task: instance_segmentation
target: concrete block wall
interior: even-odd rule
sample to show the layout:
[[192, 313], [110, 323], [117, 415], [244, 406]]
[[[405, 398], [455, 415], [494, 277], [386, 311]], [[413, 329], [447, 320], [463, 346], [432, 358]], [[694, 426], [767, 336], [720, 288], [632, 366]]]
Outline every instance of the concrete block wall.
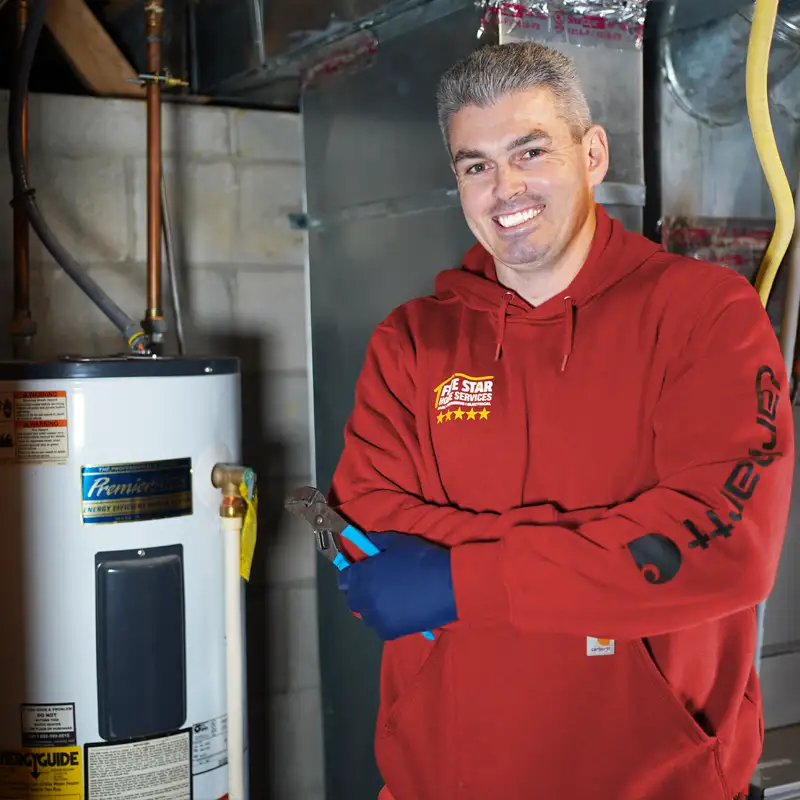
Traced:
[[[188, 352], [237, 355], [243, 359], [244, 458], [258, 469], [262, 481], [259, 549], [248, 596], [250, 759], [253, 764], [253, 797], [262, 800], [317, 800], [323, 797], [323, 766], [316, 611], [315, 554], [309, 531], [290, 525], [282, 511], [282, 499], [292, 486], [309, 482], [311, 475], [304, 272], [306, 246], [304, 235], [290, 229], [286, 215], [300, 210], [303, 187], [302, 140], [299, 116], [288, 114], [166, 104], [163, 141], [169, 200], [174, 224]], [[138, 320], [143, 317], [145, 298], [146, 212], [145, 108], [140, 102], [35, 94], [30, 105], [30, 175], [42, 212], [62, 242], [124, 310]], [[46, 359], [65, 352], [98, 355], [122, 351], [121, 337], [53, 261], [31, 233], [33, 310], [39, 329], [33, 356]], [[3, 136], [0, 158], [0, 297], [8, 320], [11, 312], [12, 217], [10, 208], [11, 182]], [[0, 333], [0, 359], [11, 356], [9, 337]], [[8, 95], [0, 92], [0, 114], [7, 115]]]

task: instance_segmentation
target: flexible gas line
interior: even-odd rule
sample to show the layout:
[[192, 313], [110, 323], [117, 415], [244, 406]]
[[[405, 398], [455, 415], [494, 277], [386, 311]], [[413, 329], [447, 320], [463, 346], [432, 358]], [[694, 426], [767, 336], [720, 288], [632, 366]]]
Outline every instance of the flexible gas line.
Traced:
[[747, 54], [746, 73], [746, 96], [748, 113], [752, 134], [759, 160], [770, 190], [775, 208], [776, 218], [774, 232], [762, 261], [756, 280], [756, 287], [763, 305], [766, 307], [778, 269], [791, 241], [794, 225], [794, 204], [791, 189], [781, 162], [771, 123], [768, 95], [768, 68], [771, 42], [778, 8], [779, 0], [756, 0], [753, 14]]
[[[746, 64], [746, 96], [748, 113], [752, 134], [759, 160], [770, 190], [775, 208], [776, 220], [773, 234], [760, 266], [755, 285], [765, 309], [778, 269], [792, 239], [795, 221], [793, 196], [780, 157], [771, 123], [768, 95], [768, 65], [773, 32], [780, 0], [755, 0]], [[760, 674], [765, 631], [766, 600], [757, 606], [757, 637], [754, 661], [756, 672]], [[793, 353], [788, 356], [784, 353], [788, 375], [792, 374]]]

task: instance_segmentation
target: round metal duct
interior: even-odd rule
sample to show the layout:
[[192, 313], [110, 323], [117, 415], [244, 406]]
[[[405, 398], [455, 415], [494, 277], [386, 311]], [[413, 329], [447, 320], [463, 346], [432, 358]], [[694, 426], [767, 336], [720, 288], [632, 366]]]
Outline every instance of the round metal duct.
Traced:
[[[667, 29], [673, 31], [664, 37], [662, 51], [662, 67], [671, 92], [680, 106], [689, 114], [709, 124], [718, 126], [734, 124], [743, 119], [747, 113], [745, 89], [746, 60], [753, 8], [751, 3], [745, 8], [694, 28], [678, 30], [667, 23]], [[794, 0], [781, 5], [775, 26], [769, 64], [769, 84], [773, 89], [800, 64], [800, 2]], [[682, 0], [670, 0], [667, 17], [679, 18]]]

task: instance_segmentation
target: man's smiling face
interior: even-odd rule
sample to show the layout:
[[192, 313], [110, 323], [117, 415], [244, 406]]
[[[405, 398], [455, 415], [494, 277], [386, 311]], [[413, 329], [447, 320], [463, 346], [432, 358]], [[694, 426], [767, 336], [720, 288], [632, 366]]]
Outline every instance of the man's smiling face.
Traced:
[[[483, 246], [503, 265], [520, 272], [554, 266], [593, 209], [593, 188], [603, 180], [607, 166], [607, 148], [603, 130], [595, 127], [579, 138], [562, 116], [551, 92], [543, 88], [533, 88], [505, 94], [489, 106], [466, 105], [452, 116], [449, 131], [449, 145], [463, 210], [470, 229]], [[596, 153], [598, 142], [605, 155], [598, 164]]]

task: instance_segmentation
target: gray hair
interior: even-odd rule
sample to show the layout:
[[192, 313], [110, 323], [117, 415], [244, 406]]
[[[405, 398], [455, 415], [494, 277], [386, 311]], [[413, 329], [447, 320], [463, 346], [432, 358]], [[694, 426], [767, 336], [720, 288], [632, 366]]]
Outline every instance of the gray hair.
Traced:
[[527, 89], [542, 88], [549, 90], [553, 96], [559, 114], [570, 127], [574, 138], [579, 141], [591, 126], [591, 114], [577, 71], [571, 59], [557, 51], [535, 42], [513, 42], [500, 45], [489, 45], [479, 48], [450, 68], [440, 79], [436, 93], [438, 120], [445, 142], [449, 149], [449, 130], [452, 116], [465, 106], [472, 105], [482, 107], [490, 106], [506, 94]]

